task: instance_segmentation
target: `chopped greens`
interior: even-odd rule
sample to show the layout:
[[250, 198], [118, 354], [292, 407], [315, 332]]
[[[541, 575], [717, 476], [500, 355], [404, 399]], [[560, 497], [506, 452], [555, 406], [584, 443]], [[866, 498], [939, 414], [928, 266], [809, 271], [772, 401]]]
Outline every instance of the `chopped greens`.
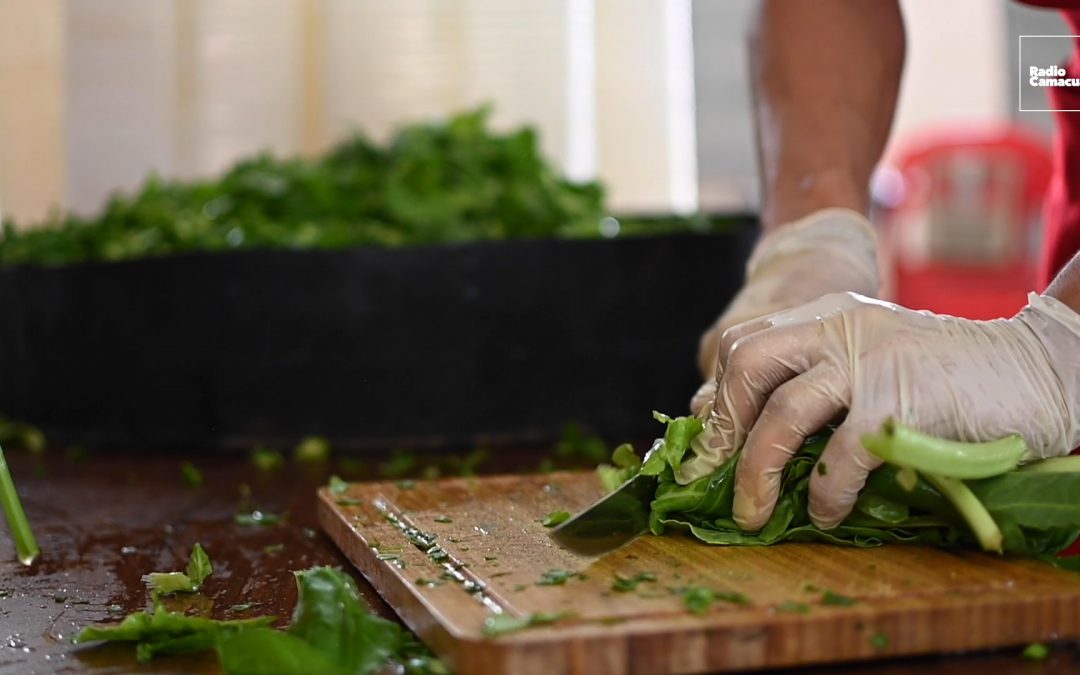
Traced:
[[555, 527], [570, 519], [571, 514], [564, 510], [557, 510], [549, 513], [541, 522], [543, 526], [548, 528]]
[[284, 520], [282, 516], [272, 513], [259, 510], [252, 510], [254, 511], [237, 513], [234, 517], [235, 523], [239, 525], [253, 527], [259, 526], [270, 527], [278, 525]]
[[[222, 671], [228, 675], [271, 673], [282, 675], [321, 673], [332, 675], [369, 675], [397, 663], [408, 673], [446, 675], [449, 671], [404, 629], [397, 624], [370, 613], [361, 601], [353, 579], [338, 569], [317, 567], [295, 573], [299, 596], [290, 626], [285, 631], [271, 628], [274, 616], [222, 621], [173, 613], [159, 606], [153, 613], [137, 612], [128, 616], [120, 624], [85, 628], [75, 639], [79, 643], [102, 641], [134, 643], [139, 661], [147, 661], [158, 656], [214, 650], [218, 654]], [[229, 607], [232, 612], [246, 611], [255, 605]]]
[[545, 613], [541, 612], [531, 614], [521, 617], [515, 617], [505, 613], [493, 615], [484, 620], [484, 634], [489, 637], [494, 637], [523, 630], [534, 626], [551, 624], [575, 615], [571, 612]]
[[888, 635], [884, 633], [879, 632], [873, 634], [870, 638], [870, 644], [877, 649], [884, 649], [888, 647], [889, 643]]
[[200, 470], [188, 461], [183, 461], [180, 466], [181, 475], [188, 486], [194, 488], [201, 486], [204, 480], [203, 476]]
[[[636, 472], [659, 477], [658, 486], [650, 508], [649, 529], [655, 535], [669, 530], [686, 532], [700, 540], [714, 545], [768, 545], [783, 542], [821, 542], [863, 547], [878, 546], [887, 543], [916, 543], [934, 546], [976, 545], [986, 550], [1008, 552], [1036, 557], [1062, 566], [1069, 563], [1055, 557], [1080, 536], [1080, 462], [1058, 462], [1042, 471], [1038, 464], [993, 475], [993, 471], [1014, 467], [1020, 442], [1012, 438], [989, 444], [962, 444], [940, 441], [889, 422], [880, 433], [862, 440], [871, 451], [883, 457], [910, 457], [896, 449], [926, 446], [900, 466], [888, 462], [871, 474], [849, 517], [832, 530], [820, 530], [811, 523], [808, 513], [810, 473], [828, 471], [820, 460], [830, 432], [810, 438], [782, 470], [779, 497], [769, 521], [757, 532], [743, 532], [734, 522], [732, 511], [738, 452], [706, 474], [683, 485], [676, 480], [676, 472], [703, 426], [697, 418], [654, 415], [668, 427], [663, 438]], [[601, 468], [601, 479], [609, 489], [613, 467]], [[633, 466], [624, 450], [612, 463]], [[941, 465], [941, 473], [927, 472], [926, 468]], [[619, 480], [636, 475], [628, 472], [618, 476]]]
[[820, 601], [822, 605], [847, 607], [856, 604], [857, 600], [851, 597], [826, 589], [822, 595]]
[[617, 592], [631, 592], [636, 590], [640, 583], [645, 582], [654, 582], [658, 579], [654, 573], [647, 571], [642, 571], [628, 577], [618, 573], [615, 573], [613, 582], [610, 589]]
[[730, 591], [721, 591], [706, 587], [696, 586], [683, 589], [673, 589], [682, 594], [685, 606], [691, 612], [697, 614], [706, 614], [713, 603], [719, 601], [739, 605], [749, 605], [751, 600], [741, 593]]
[[250, 457], [253, 465], [260, 471], [273, 471], [281, 468], [284, 464], [284, 458], [280, 451], [271, 448], [261, 447], [256, 447], [251, 452]]
[[563, 585], [570, 579], [576, 577], [582, 579], [586, 578], [581, 573], [560, 569], [552, 569], [543, 573], [540, 580], [535, 583], [540, 586]]
[[1049, 649], [1046, 644], [1038, 643], [1033, 643], [1026, 646], [1021, 655], [1025, 660], [1040, 661], [1045, 660], [1049, 655]]
[[207, 554], [200, 544], [195, 543], [185, 572], [152, 572], [142, 577], [155, 595], [167, 595], [179, 592], [190, 593], [198, 591], [207, 577], [212, 573], [212, 564]]
[[317, 436], [309, 436], [302, 439], [294, 449], [292, 457], [294, 461], [305, 463], [316, 463], [325, 462], [330, 456], [330, 447], [329, 442], [325, 438]]
[[341, 495], [345, 493], [348, 487], [348, 483], [337, 475], [330, 475], [328, 486], [332, 494]]

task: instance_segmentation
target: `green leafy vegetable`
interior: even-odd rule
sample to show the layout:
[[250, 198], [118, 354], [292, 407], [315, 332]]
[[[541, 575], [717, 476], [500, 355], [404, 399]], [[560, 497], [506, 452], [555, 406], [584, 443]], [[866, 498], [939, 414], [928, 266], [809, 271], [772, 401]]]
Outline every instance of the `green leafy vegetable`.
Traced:
[[212, 565], [207, 553], [197, 542], [194, 546], [185, 572], [154, 572], [144, 575], [143, 579], [156, 595], [167, 595], [179, 592], [192, 593], [198, 591], [207, 577], [212, 573]]
[[[229, 675], [290, 674], [365, 675], [386, 669], [389, 664], [400, 663], [406, 673], [445, 675], [449, 671], [405, 630], [397, 624], [369, 613], [361, 600], [352, 578], [336, 568], [318, 567], [296, 573], [298, 600], [289, 628], [283, 632], [269, 627], [275, 617], [266, 617], [221, 621], [172, 613], [159, 606], [153, 613], [138, 612], [128, 616], [119, 625], [87, 627], [77, 636], [76, 642], [111, 641], [135, 643], [138, 659], [145, 661], [158, 656], [212, 650], [217, 650], [223, 672]], [[253, 605], [230, 608], [242, 612]]]
[[20, 562], [24, 565], [31, 565], [39, 553], [39, 548], [15, 488], [2, 448], [0, 448], [0, 504], [5, 515]]
[[555, 527], [569, 520], [571, 514], [564, 510], [556, 510], [548, 514], [541, 522], [543, 526], [548, 528]]
[[871, 645], [877, 649], [885, 649], [889, 644], [889, 639], [887, 634], [882, 633], [875, 633], [871, 636], [870, 641]]
[[1026, 646], [1021, 655], [1025, 660], [1041, 661], [1046, 659], [1049, 655], [1049, 649], [1045, 644], [1039, 643], [1033, 643]]
[[[926, 458], [945, 451], [945, 474], [985, 475], [986, 466], [966, 467], [967, 456], [976, 464], [986, 461], [971, 450], [932, 441], [933, 449], [920, 455], [918, 472], [910, 465], [898, 466], [888, 463], [871, 473], [852, 513], [838, 527], [825, 531], [813, 526], [808, 515], [809, 486], [812, 470], [823, 471], [819, 460], [828, 438], [828, 431], [808, 440], [782, 471], [778, 501], [768, 522], [757, 532], [744, 532], [735, 524], [732, 514], [735, 475], [740, 453], [736, 453], [707, 475], [681, 486], [675, 479], [674, 468], [680, 464], [701, 424], [695, 418], [656, 416], [668, 426], [664, 437], [638, 472], [659, 477], [658, 486], [650, 508], [649, 528], [655, 535], [670, 530], [684, 531], [707, 543], [721, 545], [769, 545], [784, 541], [828, 543], [867, 547], [890, 543], [917, 543], [934, 546], [975, 545], [985, 549], [1031, 555], [1063, 566], [1070, 563], [1054, 557], [1080, 536], [1080, 466], [1080, 462], [1058, 463], [1046, 470], [1028, 467], [978, 479], [958, 479], [923, 469], [936, 466]], [[890, 423], [872, 444], [879, 449], [900, 438], [906, 447], [930, 438]], [[991, 450], [992, 466], [1013, 466], [1017, 444], [1013, 439]], [[883, 452], [892, 457], [896, 449], [890, 448]]]
[[630, 443], [624, 443], [615, 448], [612, 454], [612, 464], [602, 464], [597, 467], [597, 472], [602, 484], [608, 492], [614, 491], [624, 483], [638, 473], [641, 467], [641, 462]]

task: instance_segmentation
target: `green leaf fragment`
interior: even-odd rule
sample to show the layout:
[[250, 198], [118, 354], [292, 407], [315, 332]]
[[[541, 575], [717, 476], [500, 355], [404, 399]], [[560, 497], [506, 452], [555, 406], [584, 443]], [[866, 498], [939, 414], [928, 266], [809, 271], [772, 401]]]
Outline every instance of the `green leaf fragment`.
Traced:
[[284, 458], [279, 451], [271, 448], [263, 447], [256, 447], [251, 451], [250, 458], [252, 463], [258, 470], [267, 472], [276, 470], [280, 468], [284, 465]]
[[1027, 660], [1040, 661], [1047, 659], [1050, 651], [1047, 645], [1040, 643], [1033, 643], [1026, 646], [1022, 652], [1021, 657]]
[[636, 590], [641, 583], [646, 582], [656, 582], [657, 578], [654, 573], [647, 571], [642, 571], [628, 577], [615, 572], [614, 580], [611, 586], [611, 590], [618, 592], [631, 592]]
[[180, 471], [185, 483], [190, 487], [195, 488], [201, 486], [205, 480], [200, 470], [188, 461], [183, 461], [180, 466]]
[[254, 510], [250, 512], [243, 512], [235, 514], [234, 521], [237, 525], [252, 527], [271, 527], [276, 526], [282, 523], [284, 518], [277, 514], [260, 510]]
[[880, 632], [873, 634], [870, 638], [870, 644], [877, 649], [885, 649], [889, 644], [889, 640], [888, 635]]
[[319, 463], [327, 461], [330, 457], [331, 451], [329, 443], [325, 438], [317, 436], [309, 436], [302, 439], [293, 450], [293, 460], [302, 463]]
[[574, 616], [573, 612], [568, 611], [564, 612], [550, 613], [539, 612], [520, 617], [516, 617], [505, 613], [493, 615], [485, 619], [483, 630], [485, 637], [495, 637], [520, 631], [531, 627], [551, 624]]
[[542, 586], [563, 585], [569, 580], [575, 577], [586, 579], [581, 573], [560, 569], [552, 569], [543, 573], [539, 581], [535, 585]]
[[570, 519], [571, 515], [570, 513], [564, 510], [558, 510], [550, 512], [541, 522], [543, 526], [548, 528], [555, 527], [565, 522]]
[[198, 542], [194, 546], [185, 572], [154, 572], [144, 575], [143, 579], [156, 595], [170, 595], [178, 592], [191, 593], [198, 591], [207, 577], [212, 573], [212, 567], [209, 557]]
[[844, 607], [851, 606], [857, 603], [857, 599], [841, 594], [837, 593], [827, 588], [822, 594], [820, 601], [821, 604], [827, 606], [835, 606]]

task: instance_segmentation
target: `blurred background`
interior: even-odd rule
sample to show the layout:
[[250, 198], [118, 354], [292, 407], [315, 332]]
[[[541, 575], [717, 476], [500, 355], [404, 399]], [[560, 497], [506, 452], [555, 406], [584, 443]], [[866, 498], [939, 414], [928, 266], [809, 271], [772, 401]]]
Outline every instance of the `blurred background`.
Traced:
[[[744, 36], [755, 3], [750, 0], [395, 0], [0, 0], [0, 212], [19, 230], [31, 229], [57, 213], [96, 214], [116, 191], [137, 191], [150, 174], [184, 180], [217, 176], [241, 159], [268, 149], [280, 156], [316, 157], [358, 129], [384, 144], [400, 126], [490, 104], [494, 129], [537, 128], [543, 152], [568, 180], [601, 182], [606, 188], [605, 209], [615, 214], [754, 214], [758, 198]], [[1035, 258], [1040, 236], [1039, 206], [1049, 171], [1050, 112], [1019, 112], [1019, 108], [1045, 108], [1038, 100], [1017, 101], [1018, 36], [1069, 33], [1057, 14], [1001, 0], [904, 1], [910, 51], [893, 136], [873, 187], [875, 224], [881, 229], [888, 296], [912, 307], [982, 318], [1012, 314], [1036, 283]], [[732, 249], [732, 282], [687, 323], [686, 347], [734, 291], [745, 249]], [[1068, 40], [1032, 44], [1046, 64], [1064, 59]]]
[[[498, 127], [533, 124], [541, 131], [544, 151], [572, 178], [600, 177], [609, 187], [612, 207], [620, 212], [752, 209], [757, 198], [744, 38], [753, 0], [405, 0], [389, 3], [372, 0], [0, 0], [0, 208], [21, 224], [32, 225], [54, 207], [92, 213], [111, 191], [136, 188], [150, 171], [181, 177], [214, 174], [239, 158], [268, 147], [285, 154], [319, 152], [356, 127], [384, 139], [397, 125], [492, 102]], [[1057, 14], [1001, 0], [959, 0], [951, 3], [903, 2], [909, 33], [909, 57], [891, 153], [901, 150], [914, 133], [947, 125], [1022, 123], [1048, 133], [1048, 113], [1019, 113], [1015, 97], [1016, 35], [1068, 33]], [[1030, 48], [1068, 47], [1062, 43]]]

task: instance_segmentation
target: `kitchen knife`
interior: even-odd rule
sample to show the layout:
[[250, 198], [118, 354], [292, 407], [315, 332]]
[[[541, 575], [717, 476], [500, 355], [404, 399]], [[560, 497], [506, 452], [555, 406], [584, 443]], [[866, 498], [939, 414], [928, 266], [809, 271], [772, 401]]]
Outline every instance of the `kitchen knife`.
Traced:
[[[638, 474], [621, 486], [550, 532], [550, 536], [562, 547], [579, 554], [595, 556], [614, 550], [627, 543], [647, 529], [651, 502], [654, 498], [658, 483], [656, 476]], [[646, 461], [663, 443], [662, 439], [657, 439], [645, 457]]]

